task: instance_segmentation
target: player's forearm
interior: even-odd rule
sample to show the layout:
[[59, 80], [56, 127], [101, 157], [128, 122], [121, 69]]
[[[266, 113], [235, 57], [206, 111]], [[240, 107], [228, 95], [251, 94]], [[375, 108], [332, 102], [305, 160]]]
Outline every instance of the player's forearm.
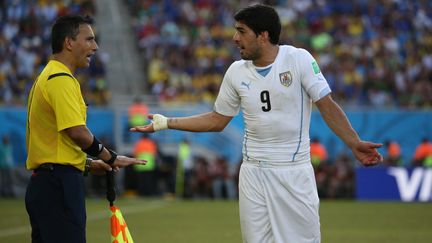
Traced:
[[329, 114], [323, 115], [324, 120], [325, 120], [328, 125], [337, 136], [342, 140], [351, 148], [357, 143], [361, 140], [360, 139], [358, 135], [354, 129], [352, 127], [348, 119], [345, 114], [342, 110], [340, 110], [332, 114]]
[[168, 118], [168, 128], [170, 129], [186, 131], [195, 132], [218, 132], [223, 130], [227, 124], [231, 120], [229, 117], [229, 120], [214, 112], [209, 112], [201, 114], [187, 117], [180, 117]]
[[335, 103], [331, 98], [324, 103], [320, 103], [322, 104], [317, 103], [317, 107], [318, 107], [322, 116], [326, 123], [337, 136], [342, 140], [351, 148], [355, 146], [360, 140], [360, 139], [357, 133], [353, 128], [350, 123], [345, 113], [336, 102]]

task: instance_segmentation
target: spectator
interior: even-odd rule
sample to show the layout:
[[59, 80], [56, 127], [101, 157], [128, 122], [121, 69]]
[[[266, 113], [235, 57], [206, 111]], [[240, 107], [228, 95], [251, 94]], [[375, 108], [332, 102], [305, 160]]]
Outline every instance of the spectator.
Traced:
[[236, 192], [234, 180], [232, 173], [231, 173], [227, 159], [224, 157], [220, 156], [210, 165], [210, 172], [212, 179], [212, 187], [213, 197], [216, 199], [221, 199], [223, 198], [232, 199], [236, 198]]
[[384, 158], [383, 164], [387, 166], [399, 166], [403, 165], [402, 157], [401, 154], [401, 150], [400, 145], [396, 142], [398, 141], [390, 140], [385, 141], [386, 155]]
[[432, 167], [432, 144], [429, 140], [428, 138], [423, 138], [422, 142], [418, 145], [414, 153], [413, 159], [412, 162], [412, 166], [423, 166]]
[[209, 171], [209, 164], [206, 158], [202, 157], [203, 156], [199, 156], [195, 158], [194, 175], [192, 185], [194, 198], [210, 198], [211, 196], [211, 177]]
[[319, 139], [315, 138], [313, 138], [311, 142], [310, 149], [311, 156], [311, 160], [312, 164], [316, 170], [317, 170], [319, 166], [323, 163], [326, 163], [328, 158], [327, 151], [325, 147], [322, 143], [320, 143]]
[[176, 190], [175, 190], [177, 198], [183, 198], [181, 197], [190, 198], [192, 195], [192, 190], [193, 164], [193, 157], [189, 140], [183, 138], [183, 141], [179, 144], [178, 151], [176, 171]]
[[149, 110], [146, 104], [145, 105], [140, 97], [135, 97], [133, 102], [128, 108], [128, 116], [129, 126], [131, 127], [148, 124], [148, 122], [147, 115], [148, 117]]
[[164, 198], [169, 200], [175, 198], [176, 176], [176, 157], [170, 155], [164, 154], [158, 149], [158, 158], [159, 160], [157, 174], [159, 192], [163, 195]]
[[[12, 105], [21, 106], [27, 104], [27, 95], [35, 78], [48, 61], [50, 53], [50, 24], [58, 17], [70, 13], [78, 13], [90, 15], [94, 15], [96, 11], [94, 0], [78, 1], [40, 1], [9, 0], [1, 2], [0, 29], [0, 105]], [[89, 104], [96, 105], [107, 105], [109, 93], [105, 82], [105, 73], [95, 73], [82, 71], [80, 77], [81, 87], [86, 99]], [[104, 62], [90, 64], [105, 66]], [[97, 88], [90, 88], [96, 84]]]
[[[283, 26], [286, 31], [281, 39], [281, 44], [288, 44], [312, 50], [330, 84], [336, 99], [345, 105], [362, 106], [421, 108], [431, 106], [431, 101], [426, 91], [431, 89], [432, 66], [431, 43], [427, 40], [431, 38], [432, 28], [431, 5], [419, 0], [407, 1], [386, 1], [356, 0], [342, 3], [334, 0], [322, 1], [270, 1], [279, 12]], [[137, 36], [148, 67], [148, 78], [154, 94], [163, 102], [178, 102], [187, 101], [212, 103], [216, 95], [221, 79], [219, 75], [225, 71], [230, 63], [239, 58], [230, 44], [233, 32], [231, 16], [238, 6], [249, 2], [236, 0], [226, 2], [208, 1], [204, 4], [200, 1], [151, 1], [141, 5], [139, 1], [128, 1], [132, 10]], [[154, 46], [156, 51], [146, 48]]]
[[135, 96], [133, 103], [129, 105], [128, 110], [128, 126], [124, 131], [124, 135], [127, 141], [134, 143], [135, 142], [139, 139], [139, 135], [138, 137], [137, 134], [131, 134], [129, 131], [130, 128], [135, 126], [136, 124], [140, 124], [144, 125], [148, 123], [148, 119], [147, 118], [149, 111], [148, 106], [143, 102], [141, 98], [137, 96], [136, 98]]
[[134, 165], [134, 169], [137, 175], [138, 185], [138, 191], [139, 195], [144, 196], [153, 196], [157, 195], [157, 180], [156, 176], [157, 164], [157, 144], [150, 138], [148, 134], [142, 134], [141, 139], [136, 142], [134, 146], [134, 154], [137, 159], [144, 160], [148, 161], [146, 165]]
[[327, 189], [330, 177], [330, 166], [328, 163], [328, 156], [327, 151], [324, 145], [320, 142], [318, 138], [312, 138], [310, 148], [311, 157], [311, 161], [314, 168], [316, 181], [317, 185], [318, 195], [322, 198], [327, 197]]
[[13, 188], [12, 172], [13, 162], [12, 146], [7, 135], [2, 136], [2, 141], [0, 144], [0, 196], [3, 197], [14, 197], [15, 194]]
[[345, 154], [340, 154], [336, 159], [334, 163], [331, 168], [329, 177], [330, 177], [329, 183], [327, 191], [327, 198], [352, 198], [354, 191], [354, 175], [353, 162], [349, 156]]

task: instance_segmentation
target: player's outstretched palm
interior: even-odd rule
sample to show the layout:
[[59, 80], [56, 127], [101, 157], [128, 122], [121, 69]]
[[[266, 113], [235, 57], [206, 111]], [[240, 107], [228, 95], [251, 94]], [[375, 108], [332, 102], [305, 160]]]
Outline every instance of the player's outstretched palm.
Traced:
[[[141, 126], [137, 126], [130, 128], [131, 133], [132, 132], [136, 132], [151, 133], [155, 132], [153, 125], [153, 122], [147, 125]], [[152, 120], [153, 120], [153, 116], [151, 113], [149, 116], [148, 114], [148, 118]]]
[[382, 144], [372, 143], [373, 142], [360, 141], [356, 146], [352, 148], [353, 154], [355, 155], [356, 159], [360, 161], [364, 166], [373, 166], [378, 164], [383, 161], [383, 157], [382, 156], [377, 150], [378, 148], [382, 147]]

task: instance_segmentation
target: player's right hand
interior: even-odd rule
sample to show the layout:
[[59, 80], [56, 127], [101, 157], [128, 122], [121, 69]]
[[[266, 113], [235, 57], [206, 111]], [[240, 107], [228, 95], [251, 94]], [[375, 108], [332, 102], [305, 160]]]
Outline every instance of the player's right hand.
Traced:
[[147, 117], [152, 121], [150, 124], [142, 126], [136, 126], [130, 129], [131, 132], [137, 132], [152, 133], [156, 131], [167, 129], [168, 129], [168, 118], [160, 114], [151, 114]]
[[357, 160], [361, 162], [364, 166], [373, 166], [377, 165], [383, 161], [383, 159], [382, 155], [378, 152], [378, 148], [382, 147], [382, 144], [369, 142], [367, 141], [359, 141], [356, 146], [352, 149], [353, 153]]

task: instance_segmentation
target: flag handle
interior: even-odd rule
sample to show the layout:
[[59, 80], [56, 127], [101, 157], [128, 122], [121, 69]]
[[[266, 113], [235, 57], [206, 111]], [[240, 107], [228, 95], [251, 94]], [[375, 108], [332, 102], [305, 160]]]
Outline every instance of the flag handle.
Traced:
[[106, 187], [107, 185], [106, 197], [110, 204], [110, 206], [113, 206], [113, 203], [116, 197], [115, 184], [114, 170], [112, 170], [106, 172], [106, 176], [107, 182]]

